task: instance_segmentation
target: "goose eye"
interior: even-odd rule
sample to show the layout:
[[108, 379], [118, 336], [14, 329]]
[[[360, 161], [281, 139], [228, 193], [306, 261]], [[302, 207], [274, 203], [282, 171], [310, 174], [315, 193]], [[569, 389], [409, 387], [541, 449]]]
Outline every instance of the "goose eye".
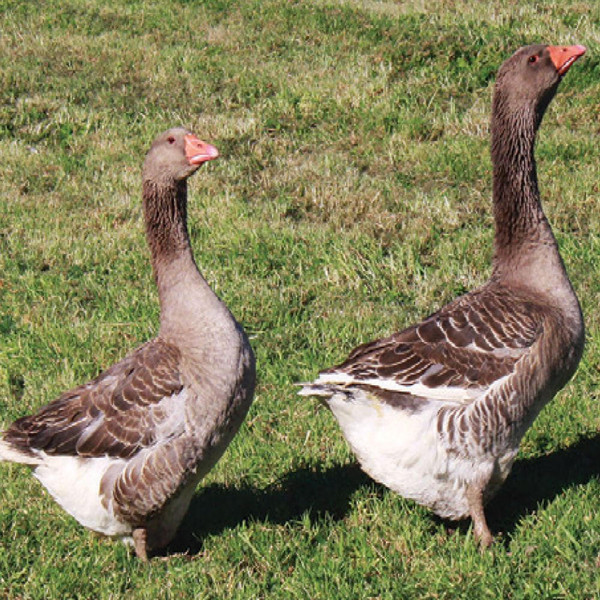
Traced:
[[175, 138], [171, 136], [170, 136], [167, 141], [168, 141], [170, 145], [171, 144], [175, 143]]
[[536, 63], [538, 59], [538, 57], [537, 55], [533, 55], [529, 57], [528, 62], [531, 64]]

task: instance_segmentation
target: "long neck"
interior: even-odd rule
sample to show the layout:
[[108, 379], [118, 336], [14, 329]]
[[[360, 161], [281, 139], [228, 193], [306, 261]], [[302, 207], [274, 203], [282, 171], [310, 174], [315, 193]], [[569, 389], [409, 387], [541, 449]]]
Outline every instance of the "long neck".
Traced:
[[196, 330], [204, 327], [215, 317], [215, 313], [222, 313], [223, 306], [199, 271], [194, 260], [187, 229], [187, 184], [185, 180], [179, 181], [144, 180], [143, 185], [143, 194], [147, 241], [151, 252], [153, 273], [158, 288], [161, 312], [161, 335], [179, 337], [193, 336]]
[[501, 96], [497, 95], [494, 100], [492, 124], [493, 199], [496, 233], [492, 280], [527, 289], [538, 297], [561, 307], [578, 323], [581, 318], [580, 308], [565, 269], [556, 240], [541, 207], [534, 154], [535, 137], [546, 106], [518, 111], [508, 109]]
[[514, 115], [495, 111], [492, 126], [493, 199], [496, 231], [495, 244], [497, 256], [502, 255], [529, 240], [536, 234], [541, 222], [546, 223], [541, 207], [538, 187], [534, 149], [536, 131], [535, 116], [528, 110]]
[[187, 229], [187, 184], [186, 180], [178, 181], [162, 181], [144, 180], [143, 185], [143, 196], [147, 241], [151, 251], [153, 270], [156, 278], [160, 270], [160, 265], [184, 254], [191, 254], [191, 251]]
[[500, 277], [511, 275], [530, 262], [530, 257], [547, 251], [550, 246], [553, 262], [560, 259], [553, 234], [541, 207], [534, 154], [535, 137], [542, 115], [532, 107], [517, 111], [511, 110], [502, 102], [502, 98], [497, 96], [494, 102], [492, 124], [493, 199], [496, 233], [493, 266], [495, 276]]

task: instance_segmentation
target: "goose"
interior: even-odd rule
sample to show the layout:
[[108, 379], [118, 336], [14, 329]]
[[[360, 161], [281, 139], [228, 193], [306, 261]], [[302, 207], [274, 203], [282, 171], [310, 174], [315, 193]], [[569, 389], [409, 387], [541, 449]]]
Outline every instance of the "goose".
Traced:
[[471, 517], [475, 538], [484, 549], [494, 541], [485, 518], [484, 507], [508, 476], [525, 433], [541, 410], [574, 374], [584, 349], [584, 326], [580, 306], [565, 269], [553, 234], [541, 207], [534, 155], [535, 136], [545, 111], [567, 69], [587, 50], [582, 46], [531, 45], [517, 50], [500, 68], [495, 86], [491, 122], [495, 235], [491, 278], [481, 287], [463, 295], [419, 323], [383, 339], [360, 345], [341, 364], [322, 371], [314, 382], [301, 384], [300, 395], [318, 397], [332, 412], [365, 473], [397, 493], [427, 507], [442, 518], [457, 520]]
[[173, 538], [187, 510], [197, 484], [218, 461], [239, 428], [252, 402], [255, 380], [255, 360], [247, 336], [224, 303], [213, 292], [195, 264], [187, 229], [187, 179], [204, 163], [219, 157], [217, 149], [183, 128], [171, 128], [156, 138], [146, 156], [142, 176], [146, 233], [160, 305], [160, 325], [158, 335], [89, 382], [66, 392], [34, 414], [17, 419], [0, 438], [0, 460], [26, 464], [63, 509], [88, 529], [132, 543], [138, 559], [147, 562], [149, 552], [165, 547]]

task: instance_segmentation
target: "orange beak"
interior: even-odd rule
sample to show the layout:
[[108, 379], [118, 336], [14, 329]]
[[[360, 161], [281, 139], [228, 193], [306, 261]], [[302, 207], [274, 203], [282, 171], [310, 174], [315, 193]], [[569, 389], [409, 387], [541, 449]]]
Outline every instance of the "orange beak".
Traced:
[[199, 165], [207, 161], [215, 159], [219, 156], [218, 150], [213, 146], [201, 140], [192, 134], [186, 134], [184, 138], [185, 142], [185, 154], [190, 165]]
[[550, 57], [558, 72], [562, 76], [566, 73], [575, 61], [586, 52], [586, 48], [581, 45], [576, 45], [572, 46], [548, 46]]

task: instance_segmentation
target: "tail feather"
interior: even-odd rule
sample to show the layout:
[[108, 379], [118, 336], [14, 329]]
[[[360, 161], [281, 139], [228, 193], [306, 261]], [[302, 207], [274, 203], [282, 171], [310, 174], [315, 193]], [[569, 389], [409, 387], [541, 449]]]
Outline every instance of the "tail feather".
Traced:
[[303, 387], [298, 393], [298, 395], [305, 396], [310, 396], [330, 398], [335, 392], [334, 386], [329, 385], [325, 384], [325, 385], [314, 383], [297, 383], [296, 385]]
[[43, 459], [32, 452], [22, 449], [17, 448], [4, 440], [0, 439], [0, 461], [13, 462], [32, 466], [36, 466], [42, 463]]

